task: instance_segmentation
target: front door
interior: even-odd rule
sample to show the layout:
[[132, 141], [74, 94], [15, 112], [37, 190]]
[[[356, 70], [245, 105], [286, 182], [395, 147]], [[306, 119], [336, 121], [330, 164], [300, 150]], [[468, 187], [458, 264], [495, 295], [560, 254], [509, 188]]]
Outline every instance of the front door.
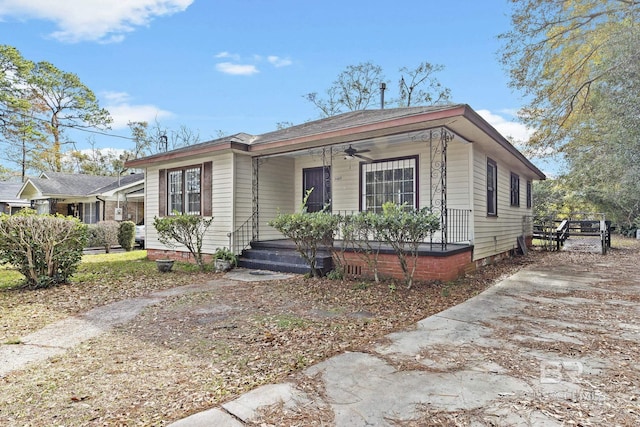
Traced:
[[303, 168], [303, 201], [308, 190], [313, 189], [307, 201], [307, 212], [314, 212], [321, 211], [325, 206], [329, 206], [331, 202], [331, 188], [330, 167]]

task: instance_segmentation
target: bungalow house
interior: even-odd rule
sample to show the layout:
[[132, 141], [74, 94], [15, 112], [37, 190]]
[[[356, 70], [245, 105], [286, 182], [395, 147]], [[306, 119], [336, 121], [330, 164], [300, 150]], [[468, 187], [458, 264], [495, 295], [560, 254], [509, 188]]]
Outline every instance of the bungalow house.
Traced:
[[136, 223], [144, 221], [144, 200], [143, 196], [144, 174], [138, 173], [119, 177], [61, 173], [55, 172], [44, 172], [37, 178], [28, 178], [21, 187], [18, 193], [19, 197], [29, 200], [33, 208], [39, 213], [57, 213], [77, 217], [83, 222], [89, 224], [107, 220], [130, 220]]
[[[532, 181], [545, 179], [544, 174], [467, 104], [355, 111], [260, 135], [238, 134], [130, 161], [127, 166], [145, 169], [145, 222], [151, 225], [154, 217], [171, 215], [173, 211], [215, 218], [204, 243], [203, 251], [211, 255], [218, 247], [227, 247], [244, 257], [261, 258], [250, 253], [259, 249], [270, 252], [265, 261], [245, 261], [245, 265], [269, 269], [287, 269], [285, 260], [277, 257], [286, 244], [279, 232], [267, 224], [279, 213], [299, 210], [306, 191], [313, 188], [307, 207], [311, 212], [327, 206], [332, 213], [348, 213], [368, 210], [379, 211], [384, 202], [406, 203], [415, 208], [430, 207], [441, 216], [441, 228], [422, 248], [417, 279], [451, 279], [465, 271], [512, 252], [518, 244], [531, 235]], [[147, 247], [150, 258], [173, 256], [189, 258], [183, 250], [171, 251], [159, 243], [154, 228], [147, 227]], [[398, 275], [399, 269], [391, 254], [383, 254], [383, 273]], [[350, 273], [367, 273], [358, 256], [351, 256], [348, 266]]]
[[30, 207], [29, 200], [20, 199], [17, 195], [22, 186], [22, 182], [0, 182], [0, 213], [11, 215], [26, 207]]

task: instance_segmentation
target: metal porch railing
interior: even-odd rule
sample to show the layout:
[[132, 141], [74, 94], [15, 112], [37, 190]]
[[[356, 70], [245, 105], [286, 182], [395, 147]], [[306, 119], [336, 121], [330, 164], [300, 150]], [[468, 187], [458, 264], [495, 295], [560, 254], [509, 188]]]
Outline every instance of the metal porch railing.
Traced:
[[229, 241], [229, 249], [235, 254], [240, 254], [245, 249], [249, 247], [252, 241], [257, 240], [256, 225], [258, 212], [256, 211], [235, 230], [227, 234]]

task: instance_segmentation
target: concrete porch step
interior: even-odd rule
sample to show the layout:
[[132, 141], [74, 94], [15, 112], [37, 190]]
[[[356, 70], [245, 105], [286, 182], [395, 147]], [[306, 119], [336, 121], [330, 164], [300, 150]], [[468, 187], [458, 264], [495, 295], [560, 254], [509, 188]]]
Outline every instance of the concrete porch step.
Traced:
[[[291, 273], [304, 274], [309, 272], [309, 265], [292, 246], [291, 242], [276, 241], [272, 243], [266, 242], [259, 242], [253, 243], [251, 248], [243, 251], [238, 260], [238, 266], [246, 268]], [[316, 257], [317, 267], [323, 275], [327, 273], [333, 269], [333, 261], [331, 255], [328, 251], [319, 251]]]

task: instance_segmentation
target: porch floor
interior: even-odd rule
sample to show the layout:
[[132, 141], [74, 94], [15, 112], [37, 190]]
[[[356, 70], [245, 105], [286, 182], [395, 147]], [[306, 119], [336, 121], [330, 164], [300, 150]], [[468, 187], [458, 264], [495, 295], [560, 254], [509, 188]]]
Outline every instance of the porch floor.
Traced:
[[[462, 252], [473, 250], [473, 245], [461, 243], [448, 243], [446, 248], [442, 248], [442, 244], [434, 242], [435, 243], [422, 243], [419, 248], [418, 254], [424, 256], [450, 256]], [[296, 250], [295, 243], [289, 239], [276, 239], [274, 240], [269, 240], [252, 242], [252, 248], [267, 248], [287, 250]], [[383, 243], [380, 249], [380, 253], [395, 253], [390, 245]], [[334, 248], [340, 248], [342, 244], [342, 240], [335, 240]], [[329, 252], [329, 248], [325, 247], [320, 250], [324, 252]], [[344, 250], [351, 253], [354, 249], [348, 248]]]
[[[416, 275], [417, 280], [452, 280], [465, 273], [472, 263], [472, 256], [473, 246], [469, 244], [449, 244], [444, 249], [440, 243], [425, 243], [420, 246]], [[305, 274], [309, 272], [309, 265], [295, 249], [295, 245], [293, 241], [286, 239], [251, 242], [251, 249], [244, 249], [238, 260], [238, 266], [250, 269], [268, 270], [272, 271]], [[391, 277], [401, 278], [403, 273], [393, 250], [389, 245], [383, 245], [379, 252], [378, 265], [380, 274]], [[367, 264], [350, 248], [343, 251], [340, 256], [347, 274], [355, 276], [370, 275]], [[316, 258], [316, 268], [321, 275], [326, 274], [334, 268], [332, 254], [328, 247], [319, 248]], [[333, 248], [340, 250], [342, 241], [336, 240]]]

